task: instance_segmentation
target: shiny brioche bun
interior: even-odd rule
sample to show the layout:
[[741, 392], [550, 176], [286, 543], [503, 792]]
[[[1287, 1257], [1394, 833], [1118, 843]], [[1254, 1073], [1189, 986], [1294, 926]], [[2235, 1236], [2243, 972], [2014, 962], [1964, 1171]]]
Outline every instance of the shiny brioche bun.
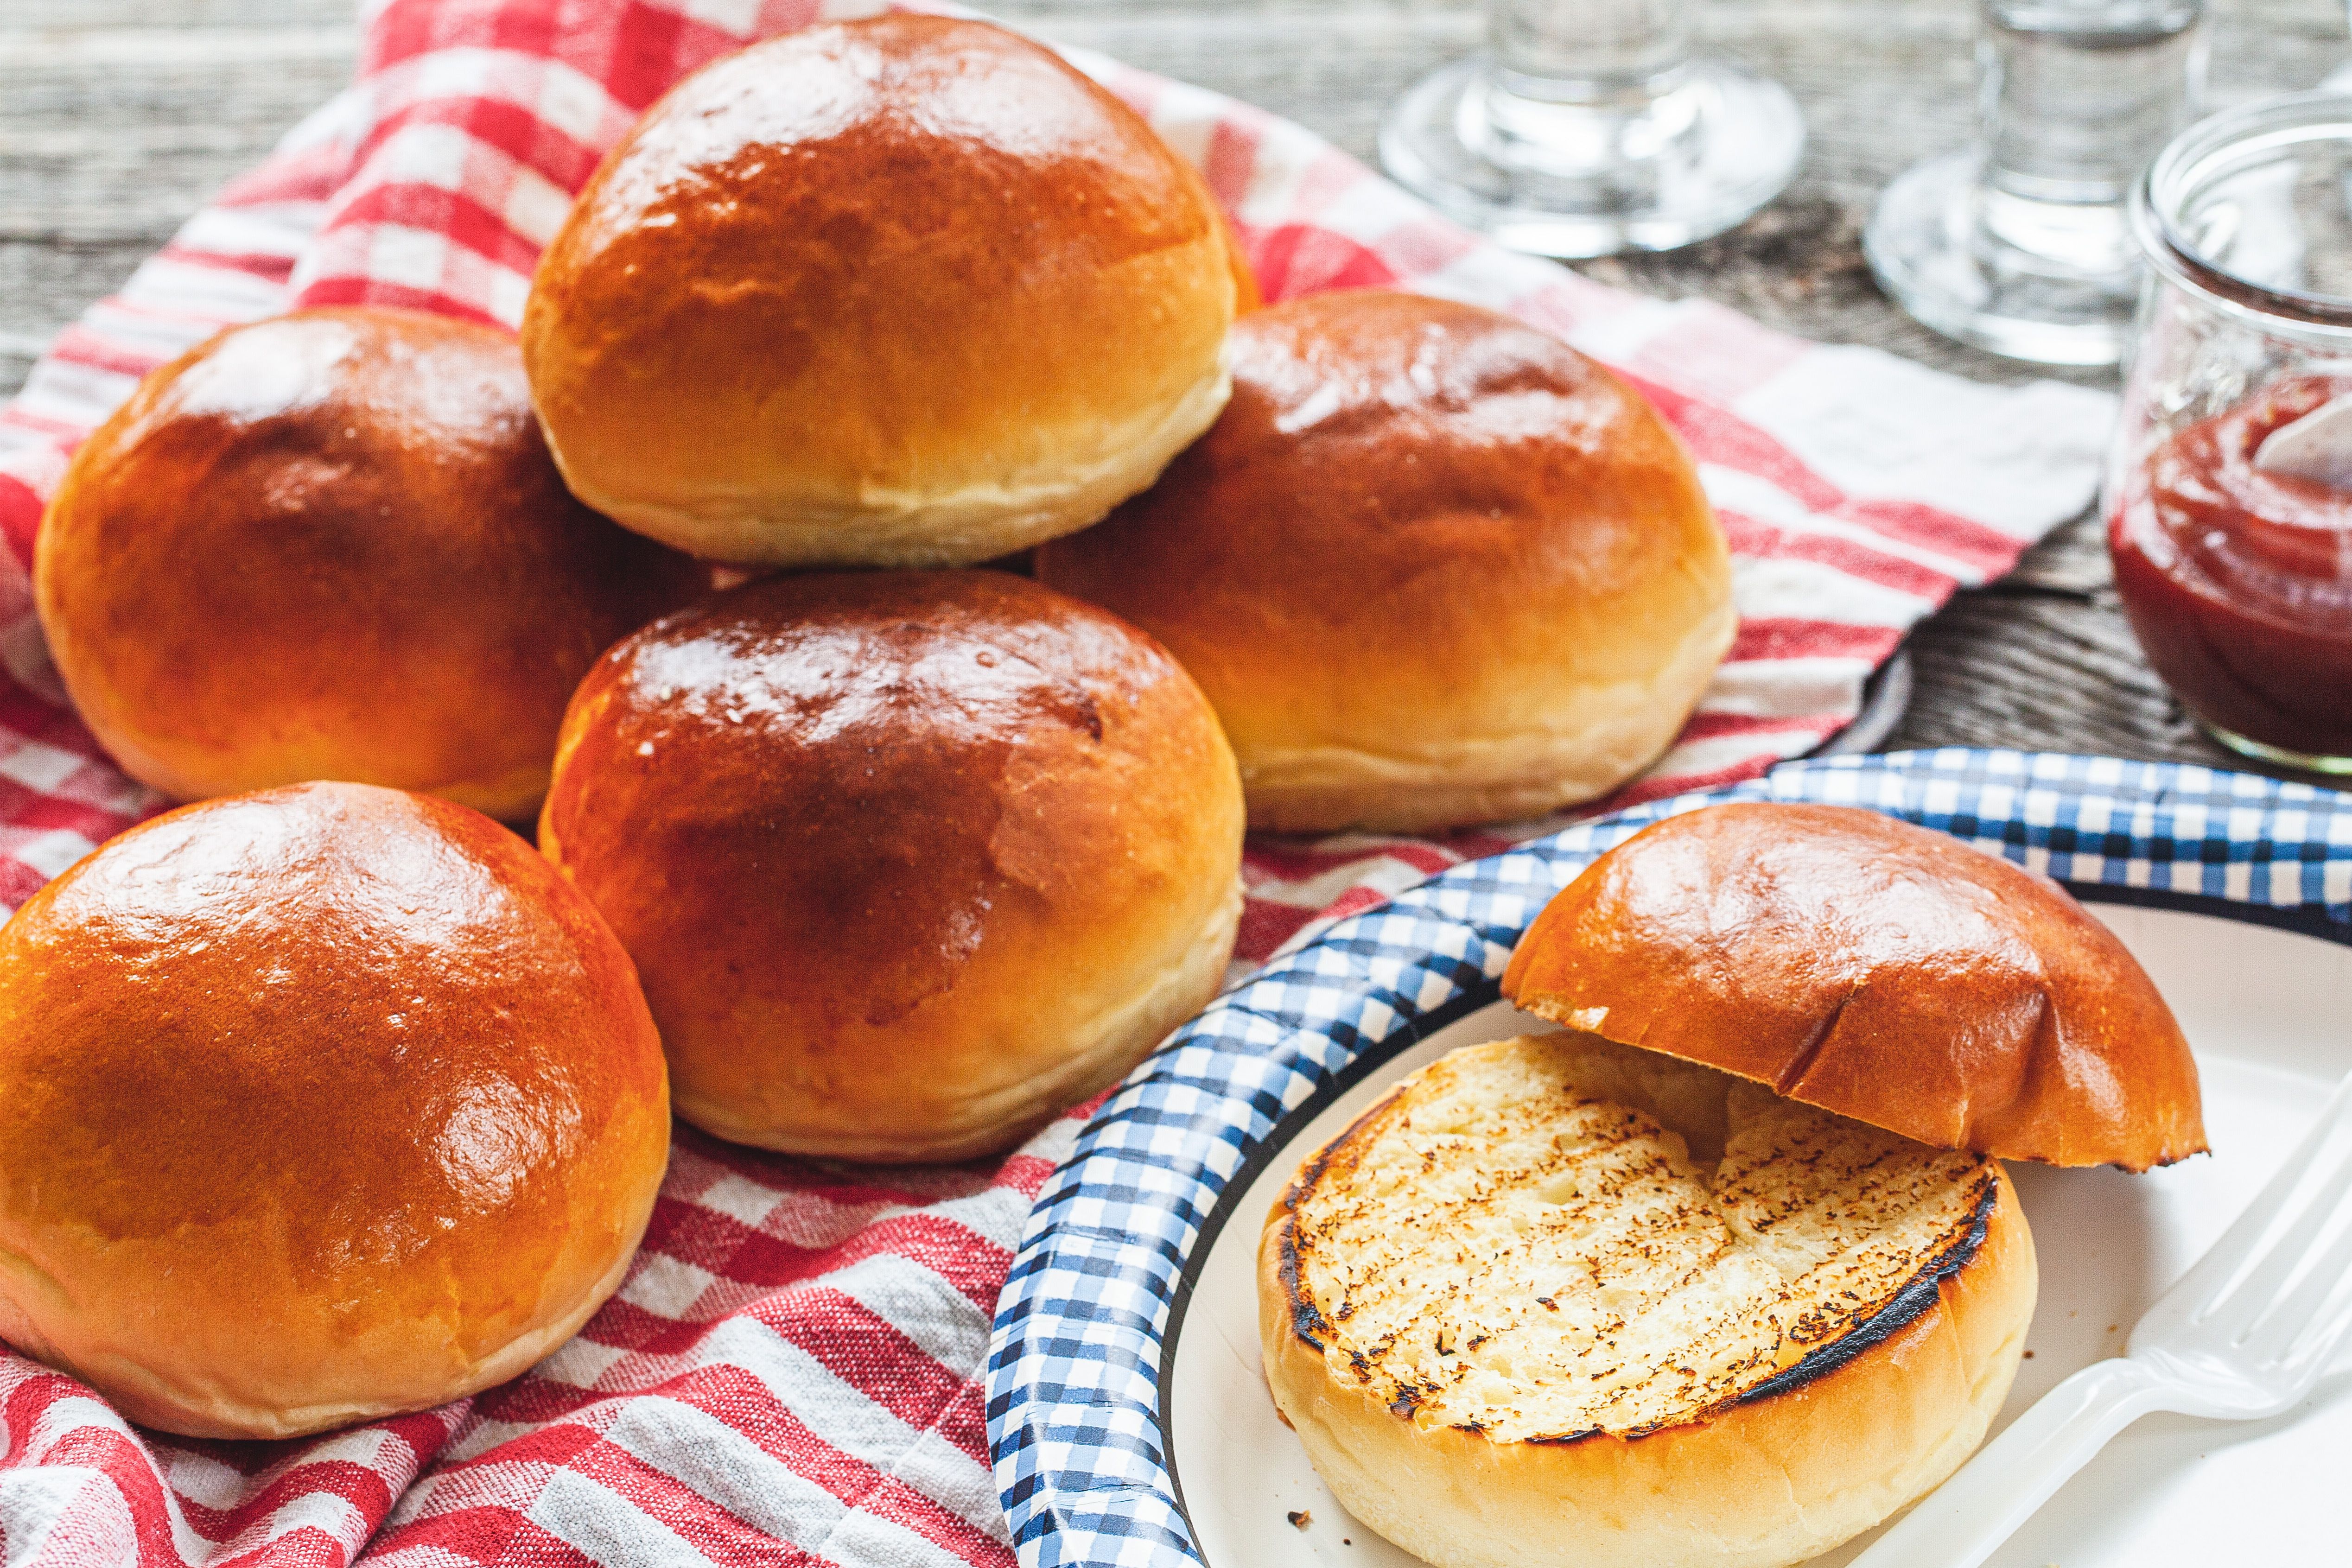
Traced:
[[497, 329], [412, 311], [369, 308], [312, 310], [227, 330], [154, 372], [76, 454], [39, 531], [33, 578], [39, 618], [66, 687], [82, 717], [126, 771], [176, 800], [197, 799], [325, 777], [427, 790], [498, 816], [528, 818], [541, 799], [568, 694], [604, 646], [698, 591], [705, 570], [593, 514], [566, 493], [534, 423], [517, 346]]
[[1738, 802], [1667, 817], [1601, 856], [1541, 911], [1510, 959], [1502, 990], [1522, 1009], [1572, 1029], [1707, 1064], [1770, 1086], [1778, 1093], [1933, 1145], [2066, 1166], [2105, 1164], [2137, 1172], [2206, 1151], [2199, 1077], [2188, 1042], [2151, 979], [2121, 943], [2054, 882], [1944, 834], [1857, 807]]
[[711, 64], [671, 89], [606, 158], [540, 263], [522, 327], [534, 397], [557, 459], [578, 496], [631, 527], [707, 559], [746, 564], [957, 565], [984, 560], [1090, 523], [1150, 479], [1215, 417], [1228, 392], [1222, 343], [1237, 302], [1231, 245], [1202, 180], [1130, 110], [1042, 47], [983, 22], [892, 14], [788, 34]]
[[1294, 299], [1241, 318], [1231, 335], [1234, 395], [1218, 423], [1149, 490], [1098, 526], [1037, 552], [1040, 580], [1129, 618], [1165, 642], [1210, 695], [1241, 761], [1252, 825], [1283, 831], [1365, 827], [1403, 832], [1537, 814], [1600, 795], [1637, 773], [1667, 747], [1706, 684], [1736, 630], [1727, 549], [1687, 455], [1649, 405], [1608, 372], [1549, 335], [1471, 304], [1367, 290]]
[[1117, 1077], [1219, 988], [1237, 929], [1243, 810], [1233, 758], [1199, 689], [1159, 644], [1115, 618], [1004, 572], [971, 570], [787, 577], [754, 581], [658, 622], [615, 647], [583, 683], [569, 714], [540, 833], [541, 849], [604, 915], [635, 960], [668, 1054], [679, 1114], [721, 1137], [796, 1153], [872, 1160], [954, 1159], [1002, 1148]]
[[122, 833], [41, 889], [0, 932], [0, 1336], [89, 1383], [134, 1422], [201, 1437], [282, 1437], [443, 1403], [515, 1376], [571, 1336], [617, 1286], [647, 1222], [666, 1164], [670, 1124], [659, 1043], [626, 955], [595, 914], [523, 841], [477, 813], [429, 797], [360, 785], [311, 783], [186, 807]]

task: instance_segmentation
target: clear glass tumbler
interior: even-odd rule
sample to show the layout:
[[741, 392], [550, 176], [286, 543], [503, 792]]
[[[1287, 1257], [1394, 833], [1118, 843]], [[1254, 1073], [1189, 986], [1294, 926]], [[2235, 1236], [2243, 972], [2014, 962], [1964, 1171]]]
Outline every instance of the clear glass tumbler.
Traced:
[[2329, 773], [2352, 773], [2352, 96], [2321, 91], [2273, 99], [2216, 115], [2183, 133], [2152, 165], [2132, 201], [2132, 228], [2150, 268], [2102, 496], [2117, 591], [2149, 661], [2193, 717], [2224, 746], [2263, 762]]
[[1887, 186], [1864, 230], [1864, 252], [1882, 287], [1918, 320], [1954, 339], [2034, 362], [2084, 365], [2113, 363], [2121, 356], [2139, 288], [2138, 257], [2125, 219], [2126, 195], [2152, 156], [2193, 116], [2202, 88], [2206, 47], [2202, 0], [1982, 0], [1979, 51], [1982, 136], [1979, 145], [1917, 163]]
[[1785, 89], [1731, 65], [1691, 57], [1689, 0], [1488, 0], [1489, 50], [1441, 69], [1414, 85], [1393, 106], [1379, 136], [1381, 161], [1393, 177], [1454, 218], [1517, 249], [1568, 257], [1674, 248], [1721, 232], [1753, 214], [1786, 186], [1802, 155], [1802, 119]]

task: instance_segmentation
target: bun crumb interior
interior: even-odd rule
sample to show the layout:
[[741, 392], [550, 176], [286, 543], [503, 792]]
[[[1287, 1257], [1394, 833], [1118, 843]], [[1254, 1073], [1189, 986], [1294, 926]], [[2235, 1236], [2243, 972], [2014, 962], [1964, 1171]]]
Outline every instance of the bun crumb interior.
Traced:
[[1586, 1037], [1549, 1033], [1472, 1048], [1434, 1064], [1309, 1167], [1288, 1240], [1303, 1333], [1416, 1423], [1465, 1427], [1509, 1442], [1645, 1433], [1741, 1397], [1871, 1322], [1922, 1277], [1961, 1266], [1981, 1239], [1980, 1211], [1996, 1188], [1993, 1163], [1967, 1152], [1939, 1150], [1790, 1101], [1727, 1074]]
[[1942, 1480], [1980, 1440], [2016, 1370], [2035, 1294], [2032, 1239], [1997, 1160], [1926, 1145], [1795, 1102], [1727, 1072], [1563, 1031], [1462, 1048], [1415, 1073], [1308, 1162], [1269, 1218], [1260, 1256], [1261, 1325], [1267, 1374], [1278, 1406], [1341, 1501], [1364, 1522], [1443, 1568], [1545, 1563], [1772, 1565], [1799, 1562], [1867, 1528]]

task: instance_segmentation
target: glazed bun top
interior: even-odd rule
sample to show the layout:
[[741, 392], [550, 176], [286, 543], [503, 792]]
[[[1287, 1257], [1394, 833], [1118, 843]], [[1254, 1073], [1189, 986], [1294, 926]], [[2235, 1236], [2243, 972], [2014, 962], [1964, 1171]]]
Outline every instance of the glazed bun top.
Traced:
[[1241, 799], [1233, 759], [1205, 701], [1164, 648], [1114, 617], [1002, 571], [785, 574], [741, 586], [652, 625], [610, 652], [574, 698], [541, 828], [541, 847], [602, 911], [636, 959], [674, 1065], [678, 1107], [691, 1121], [740, 1140], [850, 1158], [960, 1158], [1008, 1144], [1112, 1078], [1214, 991], [1231, 947], [1240, 904]]
[[709, 559], [768, 564], [965, 564], [1087, 524], [1137, 488], [1213, 417], [1226, 392], [1221, 350], [1237, 293], [1230, 243], [1202, 180], [1130, 110], [1045, 48], [994, 26], [936, 16], [892, 15], [786, 34], [716, 62], [675, 87], [607, 157], [541, 262], [522, 335], [541, 417], [572, 489], [609, 516]]
[[568, 694], [606, 645], [708, 587], [708, 570], [596, 515], [567, 493], [536, 426], [518, 346], [503, 330], [418, 311], [361, 306], [302, 311], [228, 329], [154, 372], [79, 451], [40, 528], [34, 571], [37, 611], [74, 706], [129, 773], [184, 800], [329, 777], [435, 792], [497, 816], [528, 815], [540, 800]]
[[185, 807], [121, 834], [36, 894], [0, 933], [0, 1254], [10, 1337], [93, 1380], [136, 1419], [197, 1435], [277, 1436], [440, 1401], [522, 1370], [610, 1291], [644, 1226], [667, 1156], [669, 1115], [660, 1045], [627, 956], [592, 908], [525, 841], [476, 812], [430, 797], [354, 784], [308, 784]]
[[[1047, 544], [1037, 555], [1041, 580], [1130, 618], [1167, 643], [1210, 695], [1243, 762], [1255, 825], [1294, 831], [1357, 822], [1427, 829], [1500, 810], [1538, 811], [1609, 789], [1664, 748], [1729, 640], [1735, 624], [1727, 549], [1689, 456], [1654, 410], [1609, 371], [1550, 335], [1483, 307], [1402, 293], [1357, 290], [1296, 298], [1242, 317], [1230, 336], [1234, 392], [1218, 423], [1146, 491], [1091, 530]], [[1380, 800], [1380, 789], [1419, 769], [1462, 800]], [[1368, 780], [1335, 819], [1318, 796], [1339, 792], [1343, 765]]]
[[2137, 1172], [2206, 1150], [2197, 1066], [2169, 1009], [2129, 951], [2054, 882], [1941, 834], [1865, 809], [1741, 802], [1667, 817], [1601, 856], [1544, 909], [1513, 954], [1502, 988], [1522, 1009], [1569, 1027], [1726, 1070], [1795, 1099], [1936, 1145], [2062, 1166], [2113, 1165]]

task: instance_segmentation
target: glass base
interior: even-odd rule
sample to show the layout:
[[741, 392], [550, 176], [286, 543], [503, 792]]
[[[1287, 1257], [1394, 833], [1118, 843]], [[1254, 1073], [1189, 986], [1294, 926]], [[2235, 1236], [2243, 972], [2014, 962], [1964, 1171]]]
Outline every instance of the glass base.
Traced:
[[2244, 757], [2275, 767], [2337, 777], [2352, 776], [2352, 758], [2334, 757], [2303, 753], [2269, 746], [2251, 739], [2198, 717], [2197, 724], [2221, 746]]
[[[2126, 341], [2137, 298], [2138, 271], [2131, 262], [2104, 271], [2074, 257], [2127, 255], [2119, 205], [2029, 202], [1989, 191], [1981, 184], [1982, 155], [1963, 151], [1915, 164], [1888, 185], [1870, 216], [1864, 236], [1864, 254], [1881, 287], [1914, 318], [1946, 336], [2008, 357], [2052, 365], [2098, 366], [2117, 363]], [[2039, 248], [2029, 250], [2000, 238], [1995, 221], [2008, 233], [2034, 235]]]
[[1722, 233], [1753, 214], [1785, 188], [1801, 157], [1805, 129], [1794, 101], [1779, 84], [1717, 61], [1687, 63], [1660, 87], [1616, 100], [1565, 102], [1528, 96], [1540, 82], [1512, 91], [1493, 62], [1477, 57], [1445, 67], [1410, 88], [1391, 110], [1378, 138], [1381, 161], [1391, 176], [1454, 220], [1515, 249], [1565, 258], [1672, 249]]

